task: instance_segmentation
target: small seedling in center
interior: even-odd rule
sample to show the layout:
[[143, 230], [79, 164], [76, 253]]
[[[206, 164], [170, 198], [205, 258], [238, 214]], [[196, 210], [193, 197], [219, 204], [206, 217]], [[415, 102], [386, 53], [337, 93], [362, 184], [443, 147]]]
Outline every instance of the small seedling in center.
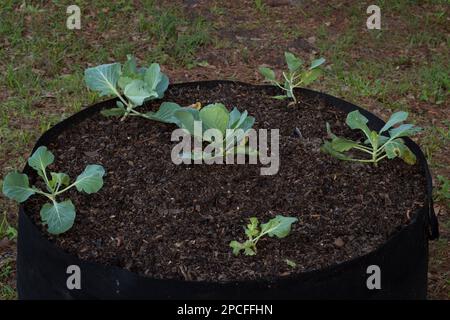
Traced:
[[[181, 128], [186, 130], [192, 136], [202, 141], [210, 143], [207, 149], [215, 151], [206, 152], [208, 151], [195, 150], [186, 154], [181, 154], [182, 158], [211, 160], [217, 157], [225, 157], [236, 154], [243, 154], [256, 155], [258, 151], [248, 147], [246, 136], [248, 132], [253, 126], [255, 119], [247, 114], [247, 110], [241, 113], [236, 107], [230, 112], [222, 103], [214, 103], [201, 108], [192, 107], [180, 108], [174, 112], [175, 123]], [[199, 130], [196, 130], [196, 122], [200, 125]]]

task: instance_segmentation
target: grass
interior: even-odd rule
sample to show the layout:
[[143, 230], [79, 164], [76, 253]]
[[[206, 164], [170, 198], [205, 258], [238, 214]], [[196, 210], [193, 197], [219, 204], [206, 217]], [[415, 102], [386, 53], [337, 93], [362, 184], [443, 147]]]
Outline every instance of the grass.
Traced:
[[[450, 179], [444, 176], [440, 175], [437, 176], [438, 180], [438, 185], [435, 189], [434, 196], [434, 201], [444, 203], [449, 209], [450, 205]], [[447, 227], [449, 227], [450, 225], [448, 222], [446, 226]]]
[[[16, 299], [16, 292], [11, 283], [14, 272], [13, 259], [5, 259], [4, 261], [0, 260], [0, 300], [11, 300]], [[17, 235], [17, 229], [10, 224], [7, 218], [7, 214], [3, 213], [0, 217], [0, 239], [6, 238], [12, 241], [16, 239]]]
[[264, 2], [263, 0], [254, 0], [254, 5], [257, 11], [261, 13], [267, 13], [267, 7]]
[[16, 291], [10, 283], [10, 279], [11, 277], [14, 273], [14, 269], [13, 265], [12, 260], [7, 260], [5, 261], [0, 263], [0, 300], [13, 300], [17, 298], [17, 294]]
[[434, 156], [437, 152], [438, 155], [449, 142], [450, 140], [450, 122], [447, 120], [441, 123], [440, 126], [433, 125], [425, 128], [425, 133], [421, 141], [421, 145], [426, 157], [428, 162], [432, 167], [441, 166], [445, 166], [445, 163], [439, 163], [439, 160], [435, 162]]
[[14, 240], [17, 236], [17, 232], [16, 228], [12, 226], [9, 222], [7, 218], [7, 214], [5, 213], [3, 213], [1, 218], [0, 219], [0, 239], [7, 238], [10, 240]]
[[[344, 34], [334, 43], [328, 46], [322, 42], [321, 47], [324, 52], [332, 52], [333, 56], [327, 57], [332, 65], [332, 70], [328, 71], [324, 81], [327, 87], [331, 87], [335, 94], [354, 100], [359, 98], [368, 97], [384, 104], [386, 108], [394, 110], [401, 109], [407, 109], [408, 100], [401, 103], [391, 97], [412, 97], [428, 103], [439, 105], [447, 101], [450, 87], [448, 71], [448, 63], [446, 56], [439, 56], [431, 63], [420, 61], [409, 67], [408, 72], [398, 71], [404, 64], [410, 63], [405, 56], [388, 61], [377, 58], [370, 60], [355, 61], [350, 64], [346, 62], [350, 60], [349, 53], [358, 41], [354, 32], [350, 31]], [[326, 35], [322, 29], [320, 39], [326, 39]]]
[[450, 85], [450, 78], [447, 67], [443, 61], [439, 60], [429, 65], [425, 65], [420, 67], [418, 71], [420, 91], [419, 96], [421, 100], [427, 102], [439, 105], [444, 103], [447, 99], [449, 95]]
[[[216, 78], [256, 82], [260, 80], [256, 71], [257, 66], [281, 55], [291, 40], [315, 36], [314, 51], [328, 60], [323, 81], [314, 84], [314, 88], [330, 93], [365, 107], [386, 118], [393, 110], [408, 110], [412, 120], [425, 128], [420, 141], [435, 175], [440, 175], [448, 179], [448, 143], [450, 127], [444, 120], [449, 111], [449, 42], [448, 9], [445, 1], [375, 0], [381, 8], [382, 30], [365, 30], [366, 4], [359, 2], [337, 2], [332, 5], [305, 2], [302, 6], [284, 7], [271, 7], [260, 1], [253, 1], [251, 10], [230, 2], [213, 1], [203, 10], [181, 7], [181, 1], [93, 1], [77, 0], [82, 12], [81, 30], [67, 30], [65, 25], [67, 1], [41, 1], [3, 0], [0, 4], [0, 121], [0, 179], [8, 172], [22, 167], [34, 142], [41, 133], [66, 117], [97, 101], [98, 97], [86, 90], [83, 80], [83, 71], [86, 67], [114, 61], [123, 61], [127, 53], [135, 53], [141, 65], [159, 61], [174, 80], [185, 79], [179, 75], [189, 73], [190, 80], [209, 78]], [[0, 299], [15, 298], [11, 279], [14, 275], [14, 261], [0, 260]], [[221, 34], [235, 30], [260, 30], [263, 41], [239, 43]], [[6, 225], [14, 225], [15, 204], [0, 197], [0, 213], [9, 213]], [[442, 251], [448, 251], [448, 241], [438, 242], [440, 261], [447, 261]], [[433, 272], [439, 272], [443, 281], [448, 281], [448, 274], [440, 270], [432, 257], [431, 264]], [[444, 215], [442, 226], [445, 234], [450, 228], [445, 222], [450, 220]], [[312, 53], [299, 50], [303, 58], [309, 61]], [[206, 58], [204, 53], [226, 58], [217, 60]], [[0, 226], [0, 240], [7, 235]]]
[[209, 35], [210, 24], [201, 17], [197, 17], [190, 21], [182, 17], [180, 11], [176, 7], [164, 8], [157, 8], [153, 6], [139, 14], [139, 31], [150, 35], [157, 40], [153, 49], [155, 53], [155, 58], [162, 63], [167, 62], [171, 57], [175, 63], [176, 61], [185, 65], [192, 65], [194, 55], [199, 48], [210, 43], [211, 39]]

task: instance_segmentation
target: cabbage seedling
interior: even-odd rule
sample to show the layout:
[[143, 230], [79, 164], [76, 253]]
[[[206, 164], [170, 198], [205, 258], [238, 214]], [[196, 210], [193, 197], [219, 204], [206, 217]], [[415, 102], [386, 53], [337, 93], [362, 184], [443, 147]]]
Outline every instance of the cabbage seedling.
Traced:
[[85, 82], [89, 89], [97, 92], [102, 96], [115, 96], [119, 98], [114, 108], [103, 110], [102, 114], [106, 116], [121, 116], [123, 121], [127, 116], [138, 116], [162, 122], [171, 123], [172, 115], [177, 105], [169, 103], [163, 103], [159, 111], [155, 113], [154, 112], [142, 113], [136, 111], [136, 107], [141, 106], [145, 101], [162, 98], [169, 85], [169, 80], [167, 76], [161, 72], [159, 64], [153, 63], [147, 68], [138, 68], [135, 57], [128, 54], [127, 59], [123, 66], [119, 63], [105, 64], [85, 70]]
[[9, 198], [21, 203], [27, 200], [31, 195], [40, 194], [48, 198], [50, 202], [43, 205], [40, 211], [42, 222], [48, 226], [48, 232], [52, 234], [60, 234], [70, 229], [73, 225], [76, 213], [74, 205], [70, 199], [65, 200], [61, 202], [57, 202], [57, 196], [67, 191], [73, 187], [80, 191], [90, 194], [99, 191], [103, 185], [103, 178], [105, 171], [103, 167], [99, 165], [88, 165], [71, 185], [69, 175], [64, 173], [50, 172], [50, 175], [47, 174], [47, 167], [54, 162], [54, 155], [44, 146], [40, 146], [28, 160], [29, 166], [33, 168], [44, 181], [46, 186], [46, 192], [34, 186], [30, 186], [28, 175], [15, 172], [11, 172], [6, 175], [3, 184], [3, 194]]
[[[195, 150], [188, 154], [183, 154], [182, 157], [189, 158], [194, 160], [199, 159], [209, 160], [218, 157], [225, 157], [231, 154], [254, 154], [258, 152], [246, 146], [246, 135], [253, 126], [255, 119], [248, 115], [247, 111], [241, 112], [235, 107], [230, 113], [223, 104], [220, 103], [210, 104], [200, 109], [189, 107], [180, 109], [174, 112], [175, 124], [189, 132], [191, 136], [198, 138], [201, 141], [205, 141], [210, 143], [209, 147], [217, 152], [209, 153]], [[216, 129], [222, 139], [214, 140], [218, 136], [212, 136], [204, 133], [209, 129]], [[195, 122], [201, 122], [200, 130], [196, 130]]]
[[256, 246], [261, 237], [268, 235], [270, 237], [284, 238], [290, 233], [292, 224], [298, 221], [298, 218], [289, 217], [285, 217], [278, 214], [276, 217], [261, 225], [256, 217], [250, 218], [250, 222], [244, 230], [246, 235], [248, 239], [243, 243], [236, 241], [231, 241], [230, 246], [232, 249], [234, 255], [238, 255], [242, 250], [246, 256], [254, 256], [257, 252]]
[[[418, 132], [422, 129], [411, 124], [402, 124], [397, 127], [393, 128], [396, 125], [406, 120], [408, 116], [407, 112], [402, 111], [394, 113], [379, 132], [372, 131], [367, 127], [368, 119], [357, 110], [348, 113], [346, 120], [346, 124], [352, 129], [358, 129], [362, 131], [366, 138], [364, 142], [354, 141], [336, 136], [331, 131], [329, 124], [327, 122], [327, 131], [332, 141], [327, 141], [322, 145], [321, 150], [341, 160], [363, 162], [376, 164], [385, 158], [392, 159], [399, 157], [404, 161], [411, 165], [416, 162], [416, 158], [413, 152], [406, 146], [402, 137], [408, 137]], [[369, 155], [368, 159], [353, 158], [344, 153], [352, 149], [358, 150]]]
[[287, 94], [275, 96], [276, 99], [281, 99], [292, 98], [295, 104], [297, 100], [294, 93], [294, 89], [301, 86], [306, 86], [313, 82], [321, 75], [321, 71], [319, 67], [321, 65], [326, 61], [323, 57], [312, 61], [310, 67], [306, 70], [302, 68], [303, 64], [303, 61], [290, 52], [285, 52], [285, 60], [288, 67], [288, 71], [282, 72], [283, 78], [279, 82], [277, 79], [275, 73], [272, 69], [263, 66], [259, 67], [260, 73], [265, 77], [265, 81], [269, 82], [286, 92]]

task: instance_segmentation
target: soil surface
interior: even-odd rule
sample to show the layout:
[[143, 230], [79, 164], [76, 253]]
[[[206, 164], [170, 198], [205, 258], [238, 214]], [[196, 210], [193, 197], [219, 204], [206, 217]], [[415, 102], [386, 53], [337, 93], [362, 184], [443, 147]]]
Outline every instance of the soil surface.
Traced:
[[[235, 106], [256, 118], [255, 128], [280, 129], [280, 168], [278, 174], [271, 176], [260, 176], [261, 165], [174, 165], [171, 160], [171, 151], [176, 142], [170, 142], [171, 134], [175, 126], [133, 117], [123, 122], [97, 114], [63, 133], [48, 147], [55, 155], [55, 161], [50, 170], [66, 172], [74, 179], [88, 164], [102, 164], [106, 170], [104, 187], [96, 194], [88, 195], [72, 190], [64, 196], [75, 203], [77, 214], [74, 226], [68, 233], [50, 239], [63, 249], [83, 259], [120, 267], [154, 278], [221, 281], [277, 277], [324, 267], [357, 257], [374, 250], [409, 221], [409, 217], [425, 200], [425, 179], [418, 165], [410, 166], [398, 159], [382, 162], [377, 166], [340, 161], [318, 150], [326, 134], [325, 122], [329, 122], [335, 134], [358, 139], [362, 134], [345, 127], [345, 114], [319, 99], [299, 95], [300, 103], [288, 107], [286, 101], [275, 100], [270, 96], [280, 93], [273, 89], [255, 89], [237, 84], [226, 84], [207, 90], [194, 86], [182, 88], [170, 87], [163, 101], [173, 101], [185, 106], [198, 101], [204, 105], [214, 102], [222, 102], [229, 108]], [[245, 241], [244, 229], [249, 217], [256, 216], [262, 223], [277, 215], [293, 216], [299, 219], [285, 239], [264, 238], [259, 241], [257, 256], [233, 256], [228, 243], [233, 240]], [[33, 196], [26, 204], [26, 209], [45, 233], [45, 227], [40, 224], [39, 210], [45, 199]], [[141, 110], [156, 110], [161, 101], [146, 104]], [[297, 263], [295, 268], [287, 265], [286, 258]], [[293, 132], [300, 130], [301, 137]]]

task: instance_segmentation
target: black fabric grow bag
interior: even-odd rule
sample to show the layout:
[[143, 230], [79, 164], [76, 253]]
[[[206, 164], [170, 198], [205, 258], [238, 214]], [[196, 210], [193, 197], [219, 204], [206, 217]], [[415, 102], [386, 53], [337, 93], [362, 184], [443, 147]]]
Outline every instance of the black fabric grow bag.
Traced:
[[[74, 256], [64, 252], [46, 239], [20, 206], [17, 266], [17, 286], [19, 299], [425, 299], [427, 292], [428, 240], [438, 238], [438, 224], [433, 209], [431, 194], [432, 190], [432, 182], [425, 158], [419, 147], [410, 140], [406, 139], [407, 144], [415, 154], [427, 177], [427, 203], [413, 215], [413, 220], [375, 251], [352, 260], [323, 269], [304, 273], [271, 281], [242, 281], [221, 283], [217, 282], [198, 282], [174, 280], [163, 280], [147, 278], [117, 267], [112, 267], [81, 260]], [[109, 100], [85, 109], [53, 127], [39, 139], [34, 149], [41, 145], [46, 145], [69, 127], [73, 126], [105, 107], [111, 107], [116, 100]], [[370, 113], [350, 103], [325, 94], [301, 88], [302, 93], [313, 96], [318, 95], [336, 107], [346, 112], [358, 109], [370, 120], [369, 127], [379, 130], [385, 123]], [[381, 270], [381, 289], [368, 290], [366, 283], [368, 276], [367, 267], [371, 265], [378, 265]], [[78, 265], [81, 271], [81, 289], [68, 290], [66, 283], [68, 278], [67, 269], [70, 265]], [[199, 82], [177, 84], [173, 86], [210, 88], [222, 84], [232, 83], [228, 81], [205, 81]], [[30, 168], [26, 166], [23, 172], [29, 172]], [[253, 86], [256, 90], [261, 86]]]

